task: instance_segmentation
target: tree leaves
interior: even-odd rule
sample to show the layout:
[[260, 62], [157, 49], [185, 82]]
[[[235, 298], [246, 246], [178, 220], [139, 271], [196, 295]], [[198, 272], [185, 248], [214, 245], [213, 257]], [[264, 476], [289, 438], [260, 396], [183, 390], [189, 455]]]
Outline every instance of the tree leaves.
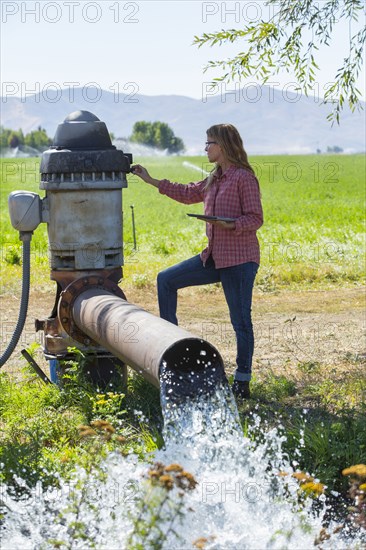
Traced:
[[[299, 88], [305, 95], [314, 90], [317, 72], [321, 70], [316, 60], [316, 54], [321, 46], [330, 46], [335, 26], [343, 19], [348, 20], [351, 29], [352, 22], [358, 22], [360, 14], [365, 14], [365, 7], [362, 0], [326, 0], [320, 3], [315, 0], [279, 0], [266, 0], [266, 6], [273, 6], [277, 10], [269, 20], [247, 25], [240, 29], [221, 30], [213, 33], [205, 33], [201, 36], [195, 36], [193, 43], [200, 48], [204, 45], [220, 46], [227, 42], [233, 43], [237, 42], [244, 43], [244, 48], [234, 57], [224, 60], [209, 61], [204, 70], [219, 69], [223, 71], [222, 75], [213, 77], [213, 82], [254, 77], [263, 84], [272, 76], [283, 70], [294, 72]], [[364, 26], [354, 35], [350, 34], [349, 47], [342, 64], [334, 76], [334, 81], [325, 89], [323, 103], [333, 104], [332, 110], [326, 118], [332, 123], [340, 121], [340, 113], [347, 103], [352, 111], [362, 108], [360, 101], [361, 93], [356, 87], [356, 82], [363, 63], [363, 52], [366, 40], [366, 27]], [[305, 45], [305, 38], [311, 30], [311, 38]]]
[[173, 131], [168, 124], [159, 121], [153, 122], [139, 121], [134, 124], [131, 138], [130, 136], [131, 141], [164, 150], [167, 149], [169, 153], [176, 153], [184, 150], [184, 144], [181, 138], [175, 136]]

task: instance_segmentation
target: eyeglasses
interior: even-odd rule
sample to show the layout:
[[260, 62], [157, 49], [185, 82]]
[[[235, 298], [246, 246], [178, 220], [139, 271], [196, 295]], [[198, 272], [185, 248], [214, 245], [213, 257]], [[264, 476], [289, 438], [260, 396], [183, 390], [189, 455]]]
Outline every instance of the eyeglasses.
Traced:
[[217, 142], [213, 141], [208, 141], [205, 143], [205, 147], [206, 147], [212, 144], [217, 144]]

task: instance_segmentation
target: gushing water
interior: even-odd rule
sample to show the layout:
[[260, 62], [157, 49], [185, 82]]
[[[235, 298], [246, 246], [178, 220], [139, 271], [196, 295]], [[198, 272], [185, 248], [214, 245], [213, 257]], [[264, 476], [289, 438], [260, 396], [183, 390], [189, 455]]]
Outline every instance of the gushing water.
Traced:
[[[3, 496], [6, 512], [2, 528], [2, 549], [94, 548], [107, 550], [139, 547], [131, 533], [136, 525], [136, 517], [140, 514], [140, 521], [148, 526], [142, 548], [185, 549], [203, 547], [207, 549], [311, 549], [322, 528], [322, 521], [326, 507], [317, 515], [312, 511], [310, 499], [299, 502], [299, 485], [291, 476], [295, 468], [281, 450], [283, 439], [274, 429], [264, 434], [263, 443], [257, 444], [249, 437], [243, 437], [235, 402], [227, 383], [221, 382], [207, 396], [193, 397], [178, 401], [170, 399], [168, 393], [162, 396], [165, 448], [157, 452], [151, 459], [166, 464], [178, 464], [193, 475], [198, 483], [195, 489], [184, 493], [176, 488], [171, 490], [168, 499], [151, 498], [151, 488], [146, 480], [148, 464], [139, 462], [135, 455], [124, 457], [115, 452], [110, 454], [99, 470], [91, 475], [82, 469], [77, 470], [71, 483], [60, 482], [60, 488], [43, 490], [41, 486], [35, 488], [29, 497], [19, 500], [12, 499], [6, 490]], [[346, 539], [344, 533], [332, 534], [336, 526], [331, 524], [326, 528], [331, 537], [321, 543], [321, 549], [362, 548], [362, 540]], [[149, 541], [154, 531], [161, 533], [161, 546], [155, 546]], [[184, 502], [183, 506], [174, 508], [174, 502]], [[260, 428], [259, 419], [253, 418], [256, 428]], [[157, 508], [161, 519], [153, 517]], [[172, 510], [179, 510], [179, 514], [172, 515]]]

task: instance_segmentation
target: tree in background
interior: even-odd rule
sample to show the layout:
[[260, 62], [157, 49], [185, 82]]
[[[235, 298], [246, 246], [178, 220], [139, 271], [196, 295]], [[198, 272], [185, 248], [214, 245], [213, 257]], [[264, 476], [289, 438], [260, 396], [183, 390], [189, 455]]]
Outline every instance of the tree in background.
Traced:
[[49, 146], [53, 141], [48, 137], [45, 129], [42, 129], [40, 125], [37, 130], [29, 133], [25, 136], [25, 142], [24, 140], [25, 145], [32, 147], [36, 149], [42, 149]]
[[9, 130], [9, 132], [7, 142], [8, 147], [13, 148], [19, 147], [19, 145], [23, 145], [24, 143], [24, 136], [22, 131], [21, 128], [18, 132]]
[[343, 148], [339, 146], [328, 146], [327, 149], [327, 153], [341, 153], [343, 152]]
[[240, 47], [240, 53], [230, 59], [209, 62], [205, 69], [220, 68], [225, 73], [212, 81], [228, 81], [240, 78], [254, 77], [262, 84], [266, 84], [270, 78], [282, 70], [294, 71], [299, 90], [306, 95], [314, 89], [316, 74], [320, 69], [316, 61], [316, 54], [320, 47], [330, 45], [334, 28], [339, 20], [349, 21], [349, 46], [332, 82], [324, 94], [324, 103], [333, 103], [332, 112], [327, 116], [328, 120], [339, 122], [341, 111], [346, 101], [353, 112], [356, 107], [361, 108], [360, 99], [361, 93], [356, 87], [356, 82], [363, 63], [363, 54], [366, 38], [366, 26], [361, 27], [356, 31], [352, 31], [352, 26], [357, 25], [360, 13], [365, 18], [365, 0], [282, 0], [266, 0], [265, 5], [269, 7], [273, 6], [274, 15], [268, 20], [246, 25], [241, 29], [223, 30], [194, 37], [194, 43], [200, 47], [205, 44], [212, 45], [237, 42], [241, 39], [245, 41]]
[[10, 129], [6, 129], [2, 126], [0, 126], [0, 149], [7, 148], [15, 148], [19, 146], [24, 144], [24, 136], [22, 130], [16, 131]]
[[0, 126], [0, 149], [15, 148], [24, 145], [26, 145], [41, 151], [48, 147], [53, 141], [48, 137], [45, 129], [43, 129], [39, 126], [37, 130], [29, 133], [24, 136], [22, 129], [16, 131], [9, 129]]
[[132, 131], [132, 135], [130, 137], [130, 141], [153, 147], [153, 142], [152, 123], [144, 121], [139, 121], [134, 124]]
[[184, 144], [181, 138], [176, 137], [172, 129], [165, 123], [157, 121], [152, 123], [145, 121], [139, 121], [134, 124], [130, 141], [157, 148], [162, 150], [166, 150], [170, 153], [177, 153], [184, 150]]

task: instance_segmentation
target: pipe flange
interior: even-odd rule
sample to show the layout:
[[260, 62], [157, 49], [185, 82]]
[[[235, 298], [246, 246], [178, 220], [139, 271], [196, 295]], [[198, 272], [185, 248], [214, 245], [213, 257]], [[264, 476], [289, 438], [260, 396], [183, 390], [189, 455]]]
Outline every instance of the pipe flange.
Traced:
[[81, 343], [86, 346], [100, 346], [94, 341], [77, 326], [73, 318], [73, 306], [76, 299], [83, 292], [92, 288], [101, 289], [106, 290], [125, 300], [126, 296], [118, 285], [110, 279], [101, 277], [96, 275], [89, 275], [75, 280], [70, 283], [61, 294], [58, 304], [58, 317], [61, 325], [65, 332], [73, 339]]

